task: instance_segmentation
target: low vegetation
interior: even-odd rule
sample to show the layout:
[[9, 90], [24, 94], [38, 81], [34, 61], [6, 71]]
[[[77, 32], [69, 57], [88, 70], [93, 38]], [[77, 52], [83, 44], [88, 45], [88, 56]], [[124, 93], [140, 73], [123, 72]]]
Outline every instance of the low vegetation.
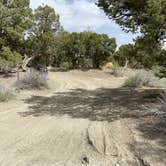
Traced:
[[125, 72], [125, 69], [122, 67], [114, 67], [112, 70], [112, 74], [116, 77], [123, 77]]
[[161, 104], [161, 109], [160, 107], [161, 111], [166, 112], [166, 92], [164, 93], [162, 93], [161, 96], [160, 100]]
[[[124, 63], [124, 59], [127, 58], [129, 62], [130, 67], [139, 67], [150, 68], [154, 65], [157, 65], [165, 67], [166, 63], [166, 57], [165, 59], [166, 51], [163, 47], [163, 44], [165, 40], [166, 36], [166, 13], [165, 15], [166, 1], [164, 0], [144, 0], [139, 3], [135, 0], [131, 1], [127, 0], [120, 1], [122, 0], [98, 0], [98, 6], [103, 9], [107, 16], [118, 24], [124, 31], [129, 32], [138, 32], [140, 36], [136, 38], [134, 43], [120, 46], [116, 54], [116, 58], [119, 62], [120, 65]], [[159, 24], [161, 26], [158, 28]]]
[[158, 87], [159, 85], [158, 86], [159, 80], [159, 78], [157, 77], [151, 72], [143, 70], [139, 71], [136, 75], [135, 73], [135, 76], [130, 77], [125, 81], [124, 86], [129, 87]]
[[6, 89], [4, 86], [0, 85], [0, 102], [8, 101], [8, 100], [12, 99], [14, 95], [13, 94], [13, 93], [9, 91], [11, 90]]
[[28, 72], [21, 78], [15, 83], [15, 86], [19, 89], [37, 89], [48, 88], [47, 78], [46, 73], [37, 71], [33, 69], [32, 71], [32, 69]]

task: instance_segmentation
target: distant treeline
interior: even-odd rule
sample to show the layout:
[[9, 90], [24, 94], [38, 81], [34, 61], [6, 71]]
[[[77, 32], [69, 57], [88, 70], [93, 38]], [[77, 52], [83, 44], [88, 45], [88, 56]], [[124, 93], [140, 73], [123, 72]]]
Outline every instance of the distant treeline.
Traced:
[[151, 68], [156, 65], [165, 66], [166, 64], [166, 51], [162, 47], [161, 42], [155, 43], [150, 38], [146, 38], [138, 37], [134, 44], [123, 45], [117, 50], [116, 38], [111, 38], [105, 34], [98, 34], [89, 30], [85, 30], [84, 32], [76, 33], [77, 32], [69, 33], [64, 30], [60, 22], [60, 17], [54, 10], [54, 9], [46, 5], [39, 6], [34, 12], [29, 6], [29, 0], [0, 0], [0, 70], [2, 71], [8, 68], [13, 67], [22, 62], [23, 56], [26, 55], [30, 57], [33, 56], [35, 57], [31, 63], [46, 66], [52, 65], [58, 67], [64, 67], [72, 69], [79, 68], [98, 68], [103, 65], [107, 61], [117, 61], [115, 62], [123, 66], [127, 60], [130, 67], [142, 67]]

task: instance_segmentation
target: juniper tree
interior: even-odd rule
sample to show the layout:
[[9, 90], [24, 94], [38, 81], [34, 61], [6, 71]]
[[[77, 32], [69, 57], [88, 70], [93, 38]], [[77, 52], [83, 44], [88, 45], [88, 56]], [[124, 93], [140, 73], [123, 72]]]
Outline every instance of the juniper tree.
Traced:
[[31, 28], [33, 22], [32, 9], [29, 8], [29, 0], [0, 0], [0, 59], [0, 63], [4, 65], [6, 63], [8, 66], [9, 64], [13, 65], [19, 60], [21, 59], [21, 54], [25, 53], [24, 52], [23, 48], [26, 31], [30, 28]]
[[59, 15], [54, 12], [56, 11], [52, 8], [46, 5], [44, 6], [40, 6], [35, 10], [34, 15], [34, 24], [30, 32], [27, 43], [28, 43], [28, 47], [29, 47], [32, 53], [36, 55], [36, 62], [46, 66], [50, 64], [51, 58], [56, 52], [56, 46], [55, 44], [56, 36], [63, 30], [61, 25], [60, 24]]

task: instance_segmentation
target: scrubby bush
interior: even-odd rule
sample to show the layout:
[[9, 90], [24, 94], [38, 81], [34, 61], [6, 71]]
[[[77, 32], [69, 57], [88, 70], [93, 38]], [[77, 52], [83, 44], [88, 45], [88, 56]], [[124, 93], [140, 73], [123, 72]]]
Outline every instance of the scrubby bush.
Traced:
[[120, 67], [118, 63], [118, 62], [113, 60], [112, 62], [113, 66], [113, 67], [110, 68], [111, 74], [115, 76], [116, 77], [123, 77], [125, 72], [125, 68], [124, 67]]
[[15, 86], [19, 89], [37, 89], [48, 88], [47, 79], [46, 73], [44, 72], [40, 72], [34, 69], [32, 69], [29, 71], [21, 78], [15, 83]]
[[124, 86], [129, 87], [156, 87], [158, 86], [159, 78], [155, 76], [152, 72], [144, 71], [146, 70], [143, 70], [139, 71], [136, 75], [129, 78], [125, 81]]
[[0, 85], [0, 102], [2, 102], [10, 100], [13, 96], [13, 94], [9, 91], [11, 90], [6, 89], [4, 86]]
[[160, 101], [161, 105], [161, 109], [160, 107], [161, 111], [162, 111], [166, 112], [166, 92], [164, 93], [162, 93], [161, 96]]
[[67, 62], [63, 62], [60, 67], [62, 70], [69, 70], [70, 68], [70, 64]]
[[22, 58], [20, 54], [15, 51], [10, 51], [12, 50], [8, 47], [2, 47], [2, 50], [0, 52], [0, 72], [3, 73], [7, 73], [11, 71], [13, 67], [14, 67], [18, 64], [20, 63]]
[[123, 77], [124, 75], [124, 70], [126, 70], [122, 67], [114, 67], [112, 70], [112, 74], [116, 77]]
[[166, 67], [162, 66], [153, 66], [153, 68], [152, 69], [156, 76], [160, 77], [158, 78], [162, 78], [166, 77]]

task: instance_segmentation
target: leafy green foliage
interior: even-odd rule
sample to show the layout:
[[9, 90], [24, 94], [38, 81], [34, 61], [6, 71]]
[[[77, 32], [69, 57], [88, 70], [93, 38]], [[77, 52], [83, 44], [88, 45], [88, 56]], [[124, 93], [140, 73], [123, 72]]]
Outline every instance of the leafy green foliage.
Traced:
[[129, 31], [134, 32], [138, 32], [143, 35], [137, 38], [134, 45], [128, 44], [130, 45], [120, 46], [119, 51], [115, 54], [115, 58], [118, 59], [120, 64], [124, 64], [124, 60], [126, 57], [129, 61], [131, 67], [140, 67], [151, 68], [152, 66], [160, 64], [161, 60], [163, 56], [162, 49], [162, 43], [166, 38], [166, 1], [164, 0], [122, 0], [98, 0], [98, 6], [102, 8], [109, 17], [121, 26], [124, 31], [129, 32]]
[[[135, 43], [133, 44], [129, 44], [120, 46], [118, 50], [114, 55], [115, 60], [122, 66], [124, 66], [126, 62], [127, 59], [130, 68], [147, 68], [151, 69], [155, 66], [166, 66], [165, 64], [166, 58], [165, 50], [163, 48], [162, 50], [161, 44], [151, 45], [152, 44], [149, 40], [149, 42], [142, 38], [138, 37], [135, 41]], [[153, 45], [153, 49], [152, 47]]]
[[40, 6], [35, 10], [34, 17], [34, 24], [30, 32], [30, 35], [26, 43], [28, 48], [27, 51], [28, 54], [34, 54], [37, 56], [36, 57], [35, 61], [40, 64], [42, 64], [46, 66], [50, 64], [51, 58], [51, 56], [55, 55], [56, 50], [55, 43], [56, 35], [62, 31], [62, 27], [61, 27], [59, 19], [59, 15], [55, 13], [54, 9], [46, 5], [47, 6]]
[[23, 41], [24, 36], [24, 32], [31, 27], [32, 23], [32, 9], [29, 8], [29, 0], [14, 0], [12, 1], [8, 1], [8, 3], [4, 1], [0, 1], [0, 36], [1, 40], [0, 44], [0, 48], [3, 46], [1, 45], [6, 45], [10, 47], [13, 50], [17, 50], [17, 52], [20, 48], [20, 44], [21, 46]]
[[0, 102], [4, 102], [9, 100], [12, 99], [13, 95], [14, 96], [10, 91], [11, 90], [6, 89], [4, 86], [0, 85]]
[[0, 52], [0, 70], [2, 73], [6, 73], [10, 71], [12, 67], [16, 66], [16, 64], [17, 64], [22, 61], [20, 60], [22, 59], [20, 54], [18, 52], [14, 51], [12, 52], [10, 48], [9, 47], [5, 47], [3, 46], [1, 51]]
[[166, 51], [162, 47], [161, 41], [164, 40], [166, 32], [166, 15], [165, 10], [166, 4], [166, 0], [143, 0], [139, 1], [133, 0], [106, 0], [108, 1], [100, 0], [97, 5], [104, 9], [108, 16], [117, 22], [124, 30], [133, 32], [140, 31], [143, 35], [137, 38], [134, 44], [122, 45], [117, 52], [115, 47], [117, 47], [115, 38], [110, 38], [104, 34], [98, 34], [94, 32], [88, 31], [77, 33], [75, 32], [71, 33], [63, 31], [63, 29], [60, 23], [59, 15], [54, 10], [54, 9], [46, 5], [39, 6], [33, 13], [29, 6], [29, 0], [10, 0], [6, 1], [0, 0], [0, 70], [4, 72], [10, 71], [10, 68], [20, 63], [22, 55], [26, 54], [34, 57], [32, 66], [39, 65], [45, 67], [51, 64], [58, 67], [73, 68], [98, 68], [108, 61], [114, 61], [120, 64], [121, 67], [128, 63], [130, 67], [139, 68], [154, 68], [156, 65], [159, 69], [155, 72], [161, 77], [165, 76], [166, 67]]
[[[70, 68], [90, 67], [90, 66], [94, 68], [99, 68], [107, 58], [115, 52], [116, 46], [116, 42], [114, 38], [109, 38], [107, 35], [103, 34], [101, 35], [93, 32], [87, 31], [83, 31], [85, 32], [77, 33], [69, 33], [65, 32], [61, 34], [60, 35], [57, 39], [57, 55], [59, 56], [56, 56], [54, 61], [54, 65], [59, 66], [60, 66], [61, 63], [65, 61], [69, 63]], [[90, 63], [91, 60], [91, 65]]]
[[125, 30], [134, 32], [139, 31], [151, 41], [155, 41], [158, 42], [165, 39], [166, 37], [166, 9], [165, 11], [166, 5], [166, 1], [164, 0], [122, 0], [99, 0], [98, 2], [98, 6], [102, 8], [109, 17], [114, 20]]
[[29, 8], [29, 0], [21, 0], [3, 1], [1, 0], [0, 3], [0, 56], [1, 70], [2, 72], [2, 68], [6, 70], [5, 68], [9, 68], [9, 66], [12, 66], [20, 62], [21, 56], [20, 54], [23, 54], [24, 34], [31, 26], [32, 24], [32, 9]]
[[120, 66], [125, 66], [125, 63], [127, 59], [129, 62], [130, 67], [135, 67], [136, 59], [137, 55], [135, 54], [137, 54], [134, 44], [126, 44], [128, 45], [123, 45], [119, 47], [118, 51], [114, 54], [114, 59], [118, 62]]
[[163, 48], [160, 54], [161, 55], [157, 57], [156, 60], [158, 62], [157, 66], [158, 64], [158, 76], [161, 77], [166, 77], [166, 50], [164, 49]]

